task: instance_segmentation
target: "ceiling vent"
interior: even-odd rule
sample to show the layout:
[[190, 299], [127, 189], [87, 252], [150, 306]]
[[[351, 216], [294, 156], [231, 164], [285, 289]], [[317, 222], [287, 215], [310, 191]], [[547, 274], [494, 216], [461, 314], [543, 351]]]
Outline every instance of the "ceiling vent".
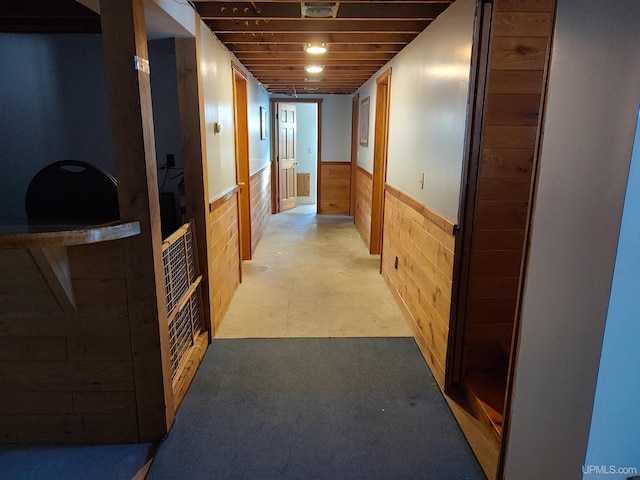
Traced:
[[301, 13], [303, 18], [334, 18], [337, 13], [339, 5], [335, 2], [303, 2], [301, 6]]

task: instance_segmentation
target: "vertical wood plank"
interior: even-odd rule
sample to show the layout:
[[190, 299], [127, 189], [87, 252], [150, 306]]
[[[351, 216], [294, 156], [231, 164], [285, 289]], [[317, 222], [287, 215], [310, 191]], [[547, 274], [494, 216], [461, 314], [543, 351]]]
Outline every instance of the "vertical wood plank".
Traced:
[[[200, 108], [203, 103], [202, 75], [198, 67], [198, 60], [200, 48], [200, 22], [196, 22], [197, 30], [195, 39], [187, 38], [179, 38], [175, 40], [179, 106], [184, 164], [185, 199], [187, 216], [194, 219], [195, 240], [197, 247], [199, 271], [202, 276], [202, 289], [208, 291], [209, 279], [208, 262], [208, 205], [209, 201], [207, 165], [202, 153], [206, 150], [206, 139], [204, 123], [204, 115]], [[211, 312], [208, 294], [202, 297], [202, 313], [206, 330], [211, 331]]]
[[141, 234], [128, 240], [125, 251], [127, 291], [138, 419], [138, 435], [140, 441], [156, 441], [166, 433], [174, 418], [174, 412], [169, 361], [167, 320], [161, 252], [161, 237], [150, 79], [149, 74], [134, 68], [134, 56], [148, 60], [144, 7], [144, 0], [100, 0], [101, 20], [107, 82], [110, 98], [110, 113], [118, 186], [118, 193], [121, 221], [140, 221]]

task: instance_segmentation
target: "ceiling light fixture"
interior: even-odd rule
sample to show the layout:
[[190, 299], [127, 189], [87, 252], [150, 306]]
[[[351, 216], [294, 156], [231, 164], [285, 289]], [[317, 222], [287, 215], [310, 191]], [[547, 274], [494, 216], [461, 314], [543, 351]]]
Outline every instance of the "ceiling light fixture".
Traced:
[[307, 53], [312, 54], [323, 54], [327, 52], [328, 48], [327, 44], [324, 43], [320, 44], [314, 44], [308, 43], [310, 44], [306, 44], [304, 48]]
[[319, 73], [323, 71], [323, 66], [319, 65], [307, 65], [306, 67], [306, 71], [309, 73]]

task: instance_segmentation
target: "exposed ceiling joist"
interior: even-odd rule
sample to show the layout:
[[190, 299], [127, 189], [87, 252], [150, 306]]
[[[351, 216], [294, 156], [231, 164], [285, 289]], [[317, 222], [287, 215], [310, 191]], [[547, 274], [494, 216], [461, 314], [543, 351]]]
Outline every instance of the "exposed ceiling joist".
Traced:
[[[270, 93], [286, 93], [312, 91], [316, 93], [352, 93], [418, 35], [454, 1], [446, 0], [359, 0], [324, 2], [305, 2], [290, 0], [273, 0], [241, 2], [195, 0], [193, 4], [205, 23], [218, 38], [265, 87]], [[326, 54], [315, 56], [305, 53], [304, 45], [322, 43], [329, 47]], [[312, 63], [322, 65], [325, 71], [315, 75], [320, 81], [309, 82], [305, 66]], [[304, 18], [303, 7], [312, 7], [314, 18]]]

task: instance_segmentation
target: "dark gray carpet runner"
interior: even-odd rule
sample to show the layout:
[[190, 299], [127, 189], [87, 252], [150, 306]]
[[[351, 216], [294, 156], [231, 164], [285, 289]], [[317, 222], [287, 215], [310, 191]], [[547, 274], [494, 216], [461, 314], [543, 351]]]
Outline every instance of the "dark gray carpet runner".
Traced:
[[412, 338], [297, 338], [293, 339], [263, 339], [215, 340], [210, 347], [178, 412], [174, 426], [159, 448], [148, 475], [148, 480], [243, 479], [294, 479], [298, 480], [381, 479], [486, 479]]

